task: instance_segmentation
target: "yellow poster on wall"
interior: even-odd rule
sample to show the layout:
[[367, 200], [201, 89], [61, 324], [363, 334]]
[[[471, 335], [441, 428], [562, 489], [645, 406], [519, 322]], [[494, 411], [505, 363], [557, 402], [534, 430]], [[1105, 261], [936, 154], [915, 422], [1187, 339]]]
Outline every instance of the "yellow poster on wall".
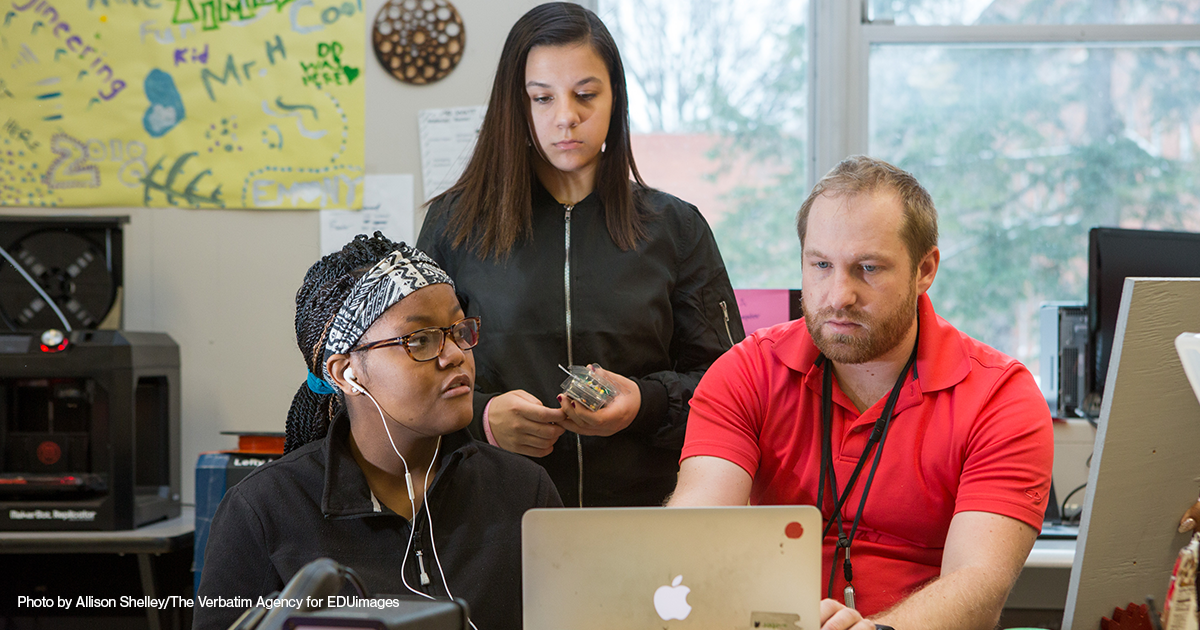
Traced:
[[143, 206], [197, 208], [361, 208], [364, 176], [363, 150], [365, 31], [362, 0], [0, 0], [0, 205], [40, 207]]

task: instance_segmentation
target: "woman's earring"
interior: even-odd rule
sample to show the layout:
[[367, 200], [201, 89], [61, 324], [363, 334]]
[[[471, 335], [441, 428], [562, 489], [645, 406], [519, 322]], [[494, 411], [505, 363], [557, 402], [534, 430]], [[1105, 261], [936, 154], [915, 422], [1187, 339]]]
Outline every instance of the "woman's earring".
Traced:
[[606, 142], [603, 142], [601, 148], [600, 152], [603, 153], [605, 152], [606, 148]]

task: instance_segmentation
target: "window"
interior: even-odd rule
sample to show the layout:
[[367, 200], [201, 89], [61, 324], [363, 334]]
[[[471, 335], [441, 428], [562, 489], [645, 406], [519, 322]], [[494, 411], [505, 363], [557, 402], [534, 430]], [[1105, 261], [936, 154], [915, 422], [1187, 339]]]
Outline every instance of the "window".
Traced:
[[1025, 24], [1030, 25], [1059, 24], [1197, 24], [1196, 3], [1186, 0], [925, 0], [870, 0], [868, 19], [873, 22], [886, 22], [903, 25]]
[[712, 224], [735, 287], [796, 287], [800, 281], [799, 248], [793, 225], [796, 210], [816, 179], [848, 154], [867, 153], [911, 171], [929, 189], [939, 210], [943, 264], [931, 293], [938, 312], [967, 333], [1019, 359], [1036, 372], [1039, 352], [1036, 312], [1042, 300], [1085, 300], [1087, 231], [1097, 225], [1200, 231], [1200, 166], [1196, 159], [1200, 129], [1200, 31], [1200, 0], [816, 0], [792, 3], [650, 0], [600, 0], [600, 14], [619, 41], [630, 81], [635, 153], [648, 183], [696, 203]]
[[[861, 25], [866, 55], [868, 153], [911, 171], [929, 189], [939, 209], [943, 265], [930, 293], [940, 313], [967, 333], [1019, 359], [1036, 372], [1038, 355], [1037, 309], [1042, 301], [1087, 299], [1087, 231], [1094, 226], [1200, 231], [1200, 202], [1196, 195], [1200, 166], [1194, 159], [1200, 116], [1200, 45], [1193, 27], [1143, 25], [1163, 21], [1196, 23], [1200, 5], [1180, 2], [1044, 1], [944, 2], [940, 0], [872, 0], [873, 11], [897, 23]], [[1099, 26], [1061, 26], [1090, 21]]]
[[800, 283], [800, 261], [794, 226], [795, 211], [808, 190], [806, 164], [807, 104], [807, 3], [766, 0], [600, 0], [598, 12], [618, 42], [629, 85], [634, 154], [646, 183], [695, 204], [712, 226], [735, 287], [795, 287]]

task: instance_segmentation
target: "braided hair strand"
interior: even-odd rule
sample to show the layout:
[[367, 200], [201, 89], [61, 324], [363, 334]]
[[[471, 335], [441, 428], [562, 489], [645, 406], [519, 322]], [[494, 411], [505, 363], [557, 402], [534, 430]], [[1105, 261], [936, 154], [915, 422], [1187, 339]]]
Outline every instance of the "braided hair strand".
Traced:
[[[361, 233], [339, 251], [325, 256], [309, 268], [296, 295], [295, 327], [297, 343], [309, 371], [320, 378], [326, 338], [330, 325], [357, 281], [375, 264], [402, 245], [392, 241], [377, 230], [372, 237]], [[332, 419], [345, 407], [341, 392], [330, 394], [316, 394], [304, 383], [297, 390], [288, 413], [286, 426], [285, 453], [325, 436]]]

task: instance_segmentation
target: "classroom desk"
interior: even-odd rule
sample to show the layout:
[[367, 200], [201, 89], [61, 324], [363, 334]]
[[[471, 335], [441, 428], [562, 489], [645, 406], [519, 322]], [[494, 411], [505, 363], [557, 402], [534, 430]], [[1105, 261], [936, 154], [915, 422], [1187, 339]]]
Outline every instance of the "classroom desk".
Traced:
[[[0, 554], [52, 554], [97, 553], [136, 554], [144, 596], [157, 597], [156, 578], [151, 556], [181, 550], [193, 544], [194, 508], [184, 506], [180, 517], [129, 531], [89, 532], [0, 532]], [[1050, 610], [1061, 610], [1065, 604], [1067, 586], [1076, 548], [1076, 539], [1038, 539], [1025, 563], [1025, 567], [1006, 604], [1007, 608]], [[160, 630], [165, 626], [163, 614], [168, 612], [148, 608], [146, 612], [149, 629]]]
[[[136, 554], [143, 597], [160, 597], [152, 556], [190, 549], [193, 543], [195, 508], [184, 506], [179, 517], [147, 525], [134, 530], [117, 531], [61, 532], [0, 532], [0, 554]], [[150, 630], [161, 630], [166, 615], [171, 614], [171, 609], [161, 610], [147, 607], [146, 614]]]

